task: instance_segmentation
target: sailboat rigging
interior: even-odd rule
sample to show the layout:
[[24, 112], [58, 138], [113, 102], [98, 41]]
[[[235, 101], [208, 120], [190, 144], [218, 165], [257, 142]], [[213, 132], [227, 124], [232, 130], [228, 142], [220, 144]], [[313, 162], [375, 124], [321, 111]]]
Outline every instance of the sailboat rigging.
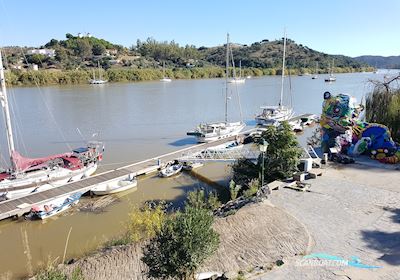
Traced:
[[313, 76], [312, 75], [312, 79], [318, 79], [318, 62], [317, 60], [316, 65], [315, 72]]
[[79, 180], [92, 174], [96, 171], [98, 164], [102, 160], [103, 147], [102, 143], [95, 141], [88, 142], [86, 147], [77, 148], [70, 152], [48, 156], [41, 158], [26, 158], [19, 154], [15, 147], [12, 124], [7, 94], [3, 64], [1, 50], [0, 51], [0, 82], [1, 86], [0, 93], [0, 98], [4, 117], [7, 140], [7, 145], [11, 167], [7, 170], [0, 172], [0, 199], [7, 199], [18, 198], [33, 192], [37, 192], [56, 187], [66, 183]]
[[170, 82], [172, 81], [171, 78], [167, 77], [165, 74], [165, 63], [163, 60], [163, 78], [159, 81], [164, 82]]
[[[236, 75], [234, 74], [235, 77], [231, 79], [230, 78], [229, 83], [233, 83], [240, 84], [245, 83], [245, 78], [242, 77], [242, 73], [241, 60], [239, 62], [239, 77], [236, 77]], [[235, 73], [235, 69], [235, 68], [233, 60], [232, 62], [234, 70]], [[233, 54], [232, 57], [233, 59]]]
[[[224, 122], [217, 122], [200, 124], [194, 131], [187, 132], [187, 135], [196, 137], [197, 141], [201, 143], [213, 141], [233, 136], [240, 134], [238, 133], [246, 126], [242, 120], [238, 122], [228, 122], [228, 93], [229, 89], [228, 85], [229, 81], [229, 59], [232, 52], [230, 48], [229, 35], [227, 34], [226, 54], [225, 85], [225, 107]], [[234, 70], [234, 79], [236, 76]], [[240, 106], [240, 99], [239, 102], [239, 108]], [[241, 108], [238, 109], [241, 111]], [[239, 93], [238, 98], [239, 100]]]
[[92, 79], [88, 82], [91, 84], [104, 84], [108, 82], [107, 80], [103, 80], [102, 77], [102, 75], [100, 65], [98, 61], [99, 78], [100, 79], [96, 79], [95, 72], [94, 68], [93, 71], [93, 79]]
[[330, 73], [329, 77], [325, 79], [325, 82], [334, 82], [336, 81], [336, 77], [333, 75], [334, 63], [334, 59], [332, 59], [332, 67], [330, 67]]
[[283, 52], [282, 65], [281, 84], [280, 97], [278, 106], [261, 106], [260, 108], [263, 110], [261, 114], [257, 115], [255, 118], [257, 124], [262, 125], [267, 125], [265, 126], [273, 125], [277, 126], [280, 122], [285, 121], [289, 119], [293, 116], [293, 108], [283, 105], [284, 82], [285, 74], [285, 70], [286, 48], [286, 33], [285, 31], [283, 41]]

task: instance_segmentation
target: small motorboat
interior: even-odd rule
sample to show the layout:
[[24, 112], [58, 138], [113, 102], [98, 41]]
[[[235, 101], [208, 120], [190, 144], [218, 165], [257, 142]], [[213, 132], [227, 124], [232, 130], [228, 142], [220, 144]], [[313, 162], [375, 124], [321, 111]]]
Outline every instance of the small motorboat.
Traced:
[[170, 177], [177, 174], [182, 171], [183, 165], [183, 164], [178, 161], [175, 160], [175, 161], [167, 163], [163, 168], [161, 168], [158, 175], [161, 177]]
[[53, 216], [58, 214], [68, 209], [79, 202], [80, 197], [82, 196], [82, 192], [78, 192], [67, 196], [60, 197], [48, 202], [45, 204], [38, 206], [33, 206], [28, 216], [29, 218], [38, 219], [42, 219], [42, 220]]
[[298, 119], [294, 121], [290, 121], [289, 124], [292, 128], [293, 131], [295, 132], [299, 132], [303, 131], [303, 127], [301, 119]]
[[301, 119], [303, 126], [307, 125], [308, 126], [313, 124], [318, 118], [318, 116], [314, 114], [313, 114], [306, 116], [301, 118]]
[[200, 162], [184, 162], [183, 165], [183, 170], [188, 171], [190, 171], [197, 168], [204, 166], [204, 164]]
[[234, 141], [229, 141], [220, 145], [214, 146], [215, 147], [210, 147], [205, 150], [208, 152], [220, 152], [229, 150], [233, 150], [243, 148], [244, 145], [243, 145], [241, 141], [233, 140]]
[[125, 177], [102, 183], [98, 185], [92, 189], [90, 190], [96, 195], [105, 195], [117, 193], [131, 189], [137, 187], [137, 181], [134, 175], [130, 174]]

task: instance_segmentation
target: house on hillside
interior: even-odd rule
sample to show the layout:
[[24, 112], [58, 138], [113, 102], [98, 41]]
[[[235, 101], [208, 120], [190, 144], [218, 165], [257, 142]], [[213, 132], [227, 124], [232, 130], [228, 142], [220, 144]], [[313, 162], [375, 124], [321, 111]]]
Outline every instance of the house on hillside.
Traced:
[[53, 49], [32, 49], [27, 51], [27, 55], [31, 55], [38, 54], [44, 55], [48, 57], [55, 57], [55, 50]]

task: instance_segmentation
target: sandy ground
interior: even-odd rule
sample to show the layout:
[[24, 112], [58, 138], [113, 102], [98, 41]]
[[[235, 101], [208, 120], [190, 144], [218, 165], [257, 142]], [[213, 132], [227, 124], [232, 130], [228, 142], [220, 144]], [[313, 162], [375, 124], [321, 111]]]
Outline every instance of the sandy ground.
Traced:
[[[202, 271], [254, 271], [246, 275], [246, 278], [261, 279], [400, 279], [400, 171], [393, 168], [385, 169], [378, 165], [354, 165], [333, 165], [325, 170], [323, 176], [311, 181], [311, 192], [298, 192], [291, 189], [281, 189], [273, 192], [269, 200], [261, 204], [243, 207], [233, 216], [217, 219], [214, 225], [221, 237], [221, 244], [217, 252], [205, 265]], [[117, 247], [80, 260], [72, 266], [67, 266], [68, 271], [79, 265], [87, 279], [147, 279], [144, 275], [145, 266], [140, 262], [141, 250], [139, 245]], [[358, 257], [363, 264], [383, 267], [374, 269], [366, 269], [347, 266], [301, 266], [299, 262], [307, 253], [322, 253], [337, 256], [347, 260], [354, 256]], [[265, 274], [266, 268], [281, 258], [285, 264], [279, 267], [275, 266]], [[263, 266], [264, 270], [253, 269], [258, 266]]]
[[383, 268], [370, 269], [350, 267], [326, 266], [320, 267], [299, 265], [300, 257], [285, 259], [285, 265], [274, 269], [263, 276], [253, 277], [257, 279], [381, 279], [400, 279], [400, 171], [393, 168], [383, 169], [378, 165], [354, 165], [331, 166], [323, 175], [316, 180], [312, 180], [311, 192], [302, 193], [287, 189], [283, 189], [273, 192], [270, 201], [277, 207], [286, 211], [295, 217], [305, 225], [313, 238], [313, 246], [312, 253], [321, 253], [338, 256], [348, 260], [353, 256], [359, 257], [361, 262], [368, 265], [380, 266]]
[[[283, 258], [287, 258], [306, 253], [310, 249], [311, 238], [304, 226], [296, 219], [285, 211], [271, 205], [268, 200], [264, 202], [243, 207], [234, 215], [223, 218], [217, 218], [214, 224], [214, 228], [220, 235], [220, 246], [216, 253], [205, 265], [202, 271], [220, 271], [229, 272], [248, 271], [259, 265], [270, 265]], [[142, 255], [141, 244], [126, 246], [117, 246], [113, 248], [79, 260], [75, 263], [64, 268], [70, 272], [79, 267], [86, 279], [147, 279], [144, 273], [146, 269], [145, 265], [140, 261]]]

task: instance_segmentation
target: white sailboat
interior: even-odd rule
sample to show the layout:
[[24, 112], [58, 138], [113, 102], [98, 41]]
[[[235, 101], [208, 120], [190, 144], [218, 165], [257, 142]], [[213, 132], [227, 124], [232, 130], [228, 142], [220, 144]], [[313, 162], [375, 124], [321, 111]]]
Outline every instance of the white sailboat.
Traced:
[[159, 80], [162, 82], [171, 82], [172, 80], [172, 79], [166, 76], [165, 75], [165, 63], [163, 60], [163, 78]]
[[99, 75], [99, 79], [96, 79], [95, 72], [94, 68], [93, 71], [93, 79], [92, 79], [88, 82], [91, 84], [104, 84], [108, 82], [107, 80], [103, 80], [102, 77], [102, 75], [99, 62], [98, 63]]
[[318, 62], [316, 62], [316, 66], [315, 73], [312, 77], [312, 79], [318, 79]]
[[273, 125], [277, 126], [280, 122], [285, 121], [289, 119], [294, 115], [292, 107], [284, 106], [283, 103], [284, 81], [285, 74], [286, 42], [286, 31], [284, 37], [282, 66], [281, 83], [281, 87], [280, 98], [278, 106], [261, 106], [262, 113], [255, 117], [256, 123], [260, 125], [267, 125], [265, 126]]
[[333, 74], [334, 62], [334, 58], [332, 61], [332, 67], [330, 67], [330, 74], [328, 78], [325, 78], [325, 82], [334, 82], [336, 81], [336, 77]]
[[[226, 70], [225, 93], [225, 120], [222, 122], [217, 122], [201, 124], [194, 130], [196, 131], [187, 132], [187, 135], [194, 136], [198, 139], [196, 140], [201, 143], [213, 141], [225, 138], [232, 136], [238, 135], [241, 130], [245, 127], [244, 121], [234, 122], [228, 122], [228, 93], [229, 71], [229, 63], [230, 51], [229, 34], [227, 34], [226, 65]], [[240, 106], [240, 99], [239, 101], [239, 108]], [[240, 114], [242, 114], [241, 109], [240, 110]], [[239, 93], [238, 98], [239, 100]]]
[[33, 192], [38, 192], [65, 184], [65, 183], [75, 181], [89, 176], [95, 172], [99, 162], [102, 158], [103, 147], [102, 143], [95, 141], [89, 142], [86, 147], [78, 148], [66, 153], [53, 155], [41, 158], [28, 158], [21, 156], [15, 148], [14, 141], [13, 132], [7, 95], [3, 64], [0, 50], [0, 82], [1, 86], [0, 93], [0, 98], [4, 117], [7, 141], [11, 167], [7, 170], [0, 172], [0, 199], [11, 199], [21, 197]]
[[[236, 77], [235, 73], [234, 75], [235, 77], [229, 80], [229, 83], [233, 83], [240, 84], [245, 83], [245, 78], [242, 77], [241, 60], [239, 62], [239, 77]], [[235, 71], [235, 66], [234, 68], [234, 73]], [[234, 63], [233, 60], [232, 63]]]

